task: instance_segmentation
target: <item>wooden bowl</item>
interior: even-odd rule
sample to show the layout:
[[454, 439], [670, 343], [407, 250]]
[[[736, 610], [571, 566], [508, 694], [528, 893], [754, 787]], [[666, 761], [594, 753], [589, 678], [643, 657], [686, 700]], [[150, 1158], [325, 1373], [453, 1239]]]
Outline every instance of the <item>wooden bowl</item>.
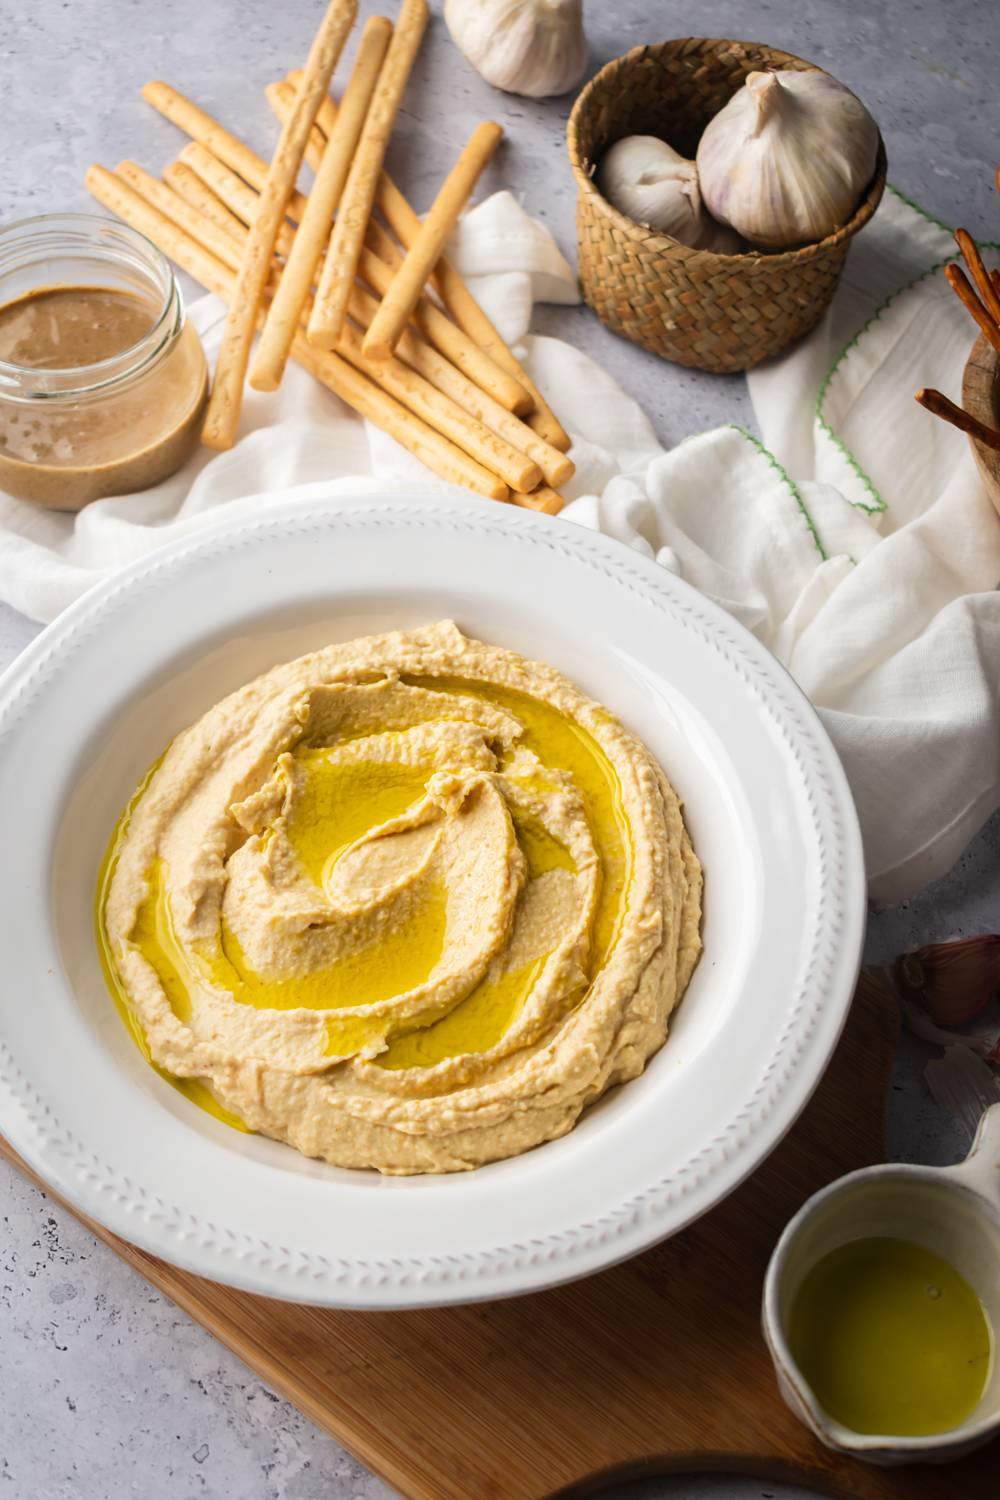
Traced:
[[[962, 393], [962, 405], [967, 412], [995, 429], [1000, 430], [1000, 356], [983, 334], [974, 345], [964, 370]], [[969, 440], [988, 495], [1000, 513], [1000, 453], [970, 435]]]
[[680, 364], [719, 373], [744, 370], [777, 353], [813, 327], [831, 299], [841, 273], [851, 237], [871, 218], [883, 194], [887, 158], [880, 138], [875, 172], [850, 221], [819, 242], [782, 252], [727, 255], [695, 249], [633, 221], [613, 207], [597, 190], [592, 177], [604, 148], [633, 133], [654, 134], [691, 158], [703, 129], [754, 70], [810, 70], [814, 64], [761, 44], [714, 38], [687, 38], [636, 48], [606, 65], [592, 78], [574, 103], [567, 129], [568, 150], [578, 189], [577, 222], [579, 273], [585, 299], [605, 324], [643, 347]]

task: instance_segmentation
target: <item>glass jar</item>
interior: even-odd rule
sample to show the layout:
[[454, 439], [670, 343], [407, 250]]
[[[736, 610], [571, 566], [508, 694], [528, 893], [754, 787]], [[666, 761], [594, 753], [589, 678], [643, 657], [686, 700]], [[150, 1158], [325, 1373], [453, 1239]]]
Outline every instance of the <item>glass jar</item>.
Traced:
[[147, 489], [177, 470], [197, 445], [208, 386], [207, 368], [200, 341], [186, 320], [180, 290], [169, 264], [153, 244], [137, 231], [96, 214], [53, 214], [24, 219], [0, 230], [0, 490], [56, 510], [76, 510], [95, 498]]

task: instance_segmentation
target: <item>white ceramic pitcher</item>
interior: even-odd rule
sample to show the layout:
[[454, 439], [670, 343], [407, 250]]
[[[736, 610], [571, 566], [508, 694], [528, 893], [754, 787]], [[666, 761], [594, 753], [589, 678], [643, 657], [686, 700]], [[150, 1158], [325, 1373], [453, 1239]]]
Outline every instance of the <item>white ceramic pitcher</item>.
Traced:
[[[828, 1447], [877, 1464], [947, 1461], [973, 1450], [1000, 1431], [1000, 1372], [995, 1345], [1000, 1333], [1000, 1103], [984, 1113], [972, 1149], [963, 1163], [947, 1169], [901, 1164], [878, 1165], [841, 1178], [811, 1197], [787, 1226], [772, 1255], [766, 1276], [763, 1303], [763, 1329], [785, 1401]], [[993, 1331], [994, 1352], [989, 1379], [977, 1407], [959, 1427], [926, 1436], [857, 1433], [837, 1422], [823, 1410], [790, 1351], [787, 1335], [789, 1313], [805, 1276], [820, 1259], [849, 1241], [884, 1235], [919, 1245], [949, 1261], [979, 1295]]]

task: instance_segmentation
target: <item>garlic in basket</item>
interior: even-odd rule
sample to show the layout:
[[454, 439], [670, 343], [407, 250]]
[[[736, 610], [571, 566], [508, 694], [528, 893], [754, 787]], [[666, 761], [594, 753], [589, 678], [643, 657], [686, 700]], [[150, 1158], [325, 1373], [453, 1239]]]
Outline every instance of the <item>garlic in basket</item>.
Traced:
[[707, 125], [698, 147], [697, 162], [703, 198], [710, 212], [754, 244], [777, 248], [818, 241], [849, 220], [874, 173], [879, 141], [878, 127], [866, 108], [852, 92], [821, 70], [749, 73], [744, 85]]
[[501, 90], [536, 98], [564, 94], [578, 83], [586, 67], [586, 46], [582, 21], [582, 0], [445, 0], [444, 17], [455, 44], [488, 82]]
[[739, 239], [732, 231], [716, 222], [703, 208], [696, 165], [681, 156], [659, 137], [635, 134], [617, 141], [602, 155], [595, 177], [596, 184], [603, 196], [622, 213], [642, 225], [668, 235], [691, 247], [711, 249], [721, 253], [735, 253], [740, 247]]

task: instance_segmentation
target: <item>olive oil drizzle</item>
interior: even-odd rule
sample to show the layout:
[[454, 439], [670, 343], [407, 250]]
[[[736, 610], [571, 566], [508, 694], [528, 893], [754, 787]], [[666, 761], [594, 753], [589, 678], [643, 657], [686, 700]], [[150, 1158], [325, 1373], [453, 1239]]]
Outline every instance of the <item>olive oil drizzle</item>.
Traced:
[[[218, 953], [195, 955], [204, 972], [195, 976], [173, 932], [165, 870], [158, 862], [147, 874], [147, 890], [130, 937], [156, 971], [175, 1014], [185, 1021], [191, 1012], [190, 984], [200, 978], [228, 992], [235, 1002], [273, 1010], [305, 1007], [325, 1011], [373, 1004], [417, 987], [429, 978], [444, 949], [448, 902], [443, 888], [436, 889], [390, 936], [313, 974], [286, 980], [268, 979], [253, 972], [234, 933], [222, 923]], [[450, 695], [475, 698], [511, 712], [523, 727], [516, 744], [532, 751], [545, 771], [568, 771], [582, 797], [599, 862], [599, 885], [586, 967], [589, 982], [599, 973], [616, 939], [627, 905], [633, 848], [617, 775], [597, 741], [564, 713], [518, 690], [450, 676], [406, 676], [402, 682]], [[323, 888], [342, 854], [364, 835], [407, 812], [424, 795], [432, 767], [371, 758], [336, 763], [329, 748], [301, 745], [292, 753], [307, 776], [285, 830], [308, 878]], [[499, 1043], [527, 1004], [550, 955], [544, 954], [512, 971], [490, 974], [448, 1010], [394, 1036], [385, 1021], [352, 1016], [328, 1021], [330, 1055], [348, 1055], [389, 1037], [388, 1047], [375, 1061], [384, 1069], [425, 1068], [458, 1056], [482, 1054]], [[98, 887], [97, 940], [107, 983], [123, 1020], [146, 1059], [152, 1063], [147, 1041], [121, 982], [107, 938], [104, 916], [109, 886], [133, 812], [158, 766], [158, 760], [140, 784], [116, 827], [103, 864]], [[534, 815], [515, 805], [509, 809], [531, 880], [553, 869], [577, 870], [572, 855]], [[219, 1105], [201, 1081], [176, 1078], [156, 1069], [201, 1108], [242, 1129], [247, 1127]], [[497, 768], [516, 783], [511, 754], [502, 754]], [[569, 1006], [581, 1003], [585, 988], [570, 998]]]
[[[181, 1078], [161, 1067], [153, 1060], [144, 1029], [121, 979], [107, 933], [105, 915], [109, 890], [132, 815], [163, 759], [162, 754], [144, 775], [116, 825], [98, 871], [96, 913], [96, 945], [105, 982], [124, 1025], [146, 1062], [168, 1083], [192, 1103], [232, 1128], [245, 1132], [249, 1129], [237, 1115], [220, 1104], [205, 1083], [195, 1078]], [[164, 984], [164, 970], [157, 968], [158, 977]], [[176, 1002], [167, 992], [173, 1006]]]

